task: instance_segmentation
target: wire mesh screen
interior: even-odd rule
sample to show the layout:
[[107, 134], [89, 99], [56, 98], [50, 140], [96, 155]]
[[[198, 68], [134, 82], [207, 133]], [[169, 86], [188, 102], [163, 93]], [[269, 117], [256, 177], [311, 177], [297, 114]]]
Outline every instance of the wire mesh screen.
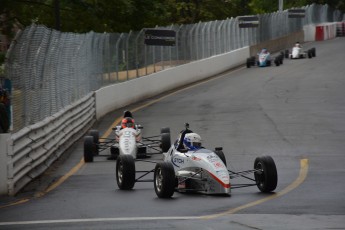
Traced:
[[34, 24], [24, 29], [11, 46], [5, 66], [6, 76], [12, 81], [13, 89], [12, 94], [13, 128], [14, 132], [43, 120], [91, 92], [108, 85], [133, 79], [179, 65], [228, 52], [239, 48], [284, 36], [303, 29], [303, 25], [322, 22], [339, 21], [343, 19], [343, 13], [331, 9], [326, 5], [314, 5], [305, 7], [306, 17], [292, 20], [288, 19], [287, 11], [258, 15], [260, 26], [256, 28], [239, 29], [237, 17], [220, 21], [201, 22], [194, 24], [164, 27], [157, 27], [157, 29], [170, 29], [176, 31], [176, 46], [149, 46], [144, 44], [144, 30], [125, 33], [96, 33], [92, 32], [84, 34], [68, 33], [63, 33]]

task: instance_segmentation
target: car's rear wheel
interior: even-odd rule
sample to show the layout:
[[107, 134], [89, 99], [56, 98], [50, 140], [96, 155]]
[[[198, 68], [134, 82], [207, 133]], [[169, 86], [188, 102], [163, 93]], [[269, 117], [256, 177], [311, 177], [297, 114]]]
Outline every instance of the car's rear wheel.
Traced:
[[119, 155], [119, 156], [116, 163], [116, 179], [118, 187], [122, 190], [129, 190], [133, 188], [135, 183], [135, 162], [133, 156], [129, 155]]
[[94, 145], [93, 137], [91, 136], [85, 136], [84, 139], [84, 161], [87, 162], [93, 162], [94, 154], [96, 147], [95, 143]]
[[227, 165], [227, 164], [225, 156], [222, 150], [221, 149], [217, 149], [216, 147], [215, 153], [222, 161], [223, 162], [226, 167]]
[[251, 67], [251, 62], [250, 58], [247, 58], [246, 63], [246, 67], [249, 68]]
[[164, 127], [162, 128], [161, 129], [161, 134], [164, 133], [170, 133], [170, 128], [168, 127]]
[[174, 193], [176, 180], [175, 179], [175, 172], [173, 167], [171, 163], [165, 162], [161, 162], [156, 165], [154, 173], [154, 188], [156, 193], [159, 198], [171, 198]]
[[169, 149], [171, 145], [171, 140], [170, 133], [162, 133], [161, 136], [161, 146], [162, 152], [167, 152]]
[[280, 65], [280, 61], [277, 59], [279, 58], [275, 58], [274, 62], [276, 66], [279, 66]]
[[93, 142], [94, 142], [96, 146], [95, 151], [95, 155], [98, 155], [99, 153], [99, 131], [97, 130], [90, 130], [88, 133], [88, 135], [93, 137]]
[[110, 158], [109, 156], [108, 160], [117, 160], [117, 159], [119, 155], [119, 148], [115, 146], [111, 146], [110, 149]]
[[261, 192], [271, 192], [276, 189], [278, 179], [276, 166], [274, 160], [269, 156], [261, 156], [263, 157], [258, 157], [255, 159], [254, 166], [255, 171], [254, 175], [257, 186]]
[[314, 47], [310, 50], [312, 50], [312, 56], [315, 57], [316, 57], [316, 48]]
[[307, 52], [308, 58], [312, 58], [313, 57], [312, 52], [312, 50], [308, 50], [308, 54]]
[[289, 58], [289, 50], [285, 50], [285, 58]]

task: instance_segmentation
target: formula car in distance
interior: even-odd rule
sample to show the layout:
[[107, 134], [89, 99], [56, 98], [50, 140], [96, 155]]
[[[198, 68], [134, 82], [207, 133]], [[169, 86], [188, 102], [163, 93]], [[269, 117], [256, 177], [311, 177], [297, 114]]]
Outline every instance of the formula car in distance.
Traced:
[[[271, 66], [272, 62], [271, 54], [265, 48], [261, 50], [261, 52], [256, 55], [258, 56], [257, 60], [255, 56], [248, 58], [247, 57], [246, 64], [247, 68], [249, 68], [256, 65], [259, 67], [262, 67]], [[274, 58], [274, 64], [277, 66], [283, 64], [284, 54], [282, 51], [279, 55]]]
[[316, 55], [316, 49], [314, 47], [305, 51], [299, 43], [300, 42], [297, 42], [292, 49], [290, 54], [289, 50], [285, 50], [285, 58], [294, 59], [310, 58], [315, 57]]
[[[135, 124], [132, 113], [129, 111], [125, 111], [120, 125], [113, 128], [115, 136], [115, 138], [99, 138], [99, 130], [90, 130], [84, 138], [84, 162], [93, 162], [95, 156], [107, 156], [109, 160], [116, 160], [119, 155], [131, 155], [134, 159], [139, 158], [144, 158], [149, 157], [154, 154], [161, 154], [162, 151], [167, 150], [170, 146], [170, 142], [166, 141], [171, 139], [165, 135], [170, 135], [170, 129], [165, 129], [161, 132], [167, 133], [169, 134], [163, 135], [163, 144], [161, 139], [157, 139], [157, 137], [161, 137], [161, 135], [157, 136], [145, 137], [142, 136], [142, 131], [143, 127], [139, 124]], [[108, 154], [104, 154], [104, 150], [109, 150]]]
[[[116, 167], [116, 175], [118, 187], [123, 190], [132, 189], [136, 182], [148, 182], [153, 181], [155, 192], [159, 198], [167, 198], [172, 197], [175, 191], [185, 193], [200, 193], [210, 195], [222, 195], [229, 196], [231, 193], [231, 189], [253, 186], [257, 186], [261, 192], [269, 192], [274, 191], [277, 185], [277, 172], [275, 163], [271, 156], [267, 156], [257, 157], [254, 162], [254, 169], [245, 170], [236, 172], [227, 168], [227, 162], [221, 147], [218, 147], [213, 150], [206, 149], [201, 144], [201, 140], [200, 136], [189, 129], [189, 125], [186, 123], [186, 129], [181, 132], [178, 138], [168, 151], [163, 151], [163, 162], [159, 161], [153, 170], [135, 172], [135, 160], [130, 156], [119, 156]], [[232, 183], [231, 181], [237, 178], [241, 178], [251, 181], [251, 183]], [[153, 172], [153, 180], [142, 178]], [[136, 176], [139, 173], [145, 173], [142, 175]]]

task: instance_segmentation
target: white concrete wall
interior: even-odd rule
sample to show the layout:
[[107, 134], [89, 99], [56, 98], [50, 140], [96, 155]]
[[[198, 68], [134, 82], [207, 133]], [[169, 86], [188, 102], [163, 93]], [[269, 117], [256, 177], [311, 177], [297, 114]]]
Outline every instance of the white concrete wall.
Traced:
[[96, 91], [96, 118], [98, 119], [115, 109], [123, 107], [127, 105], [159, 94], [178, 87], [212, 76], [230, 69], [245, 63], [245, 59], [249, 57], [249, 47], [245, 47], [228, 53], [215, 56], [168, 69], [132, 80], [102, 88]]
[[8, 174], [7, 165], [8, 160], [7, 157], [7, 140], [10, 139], [11, 134], [7, 133], [3, 133], [5, 134], [0, 134], [0, 194], [7, 194], [8, 189], [7, 186], [7, 178]]
[[303, 27], [304, 33], [304, 41], [307, 42], [315, 41], [316, 25], [307, 25]]

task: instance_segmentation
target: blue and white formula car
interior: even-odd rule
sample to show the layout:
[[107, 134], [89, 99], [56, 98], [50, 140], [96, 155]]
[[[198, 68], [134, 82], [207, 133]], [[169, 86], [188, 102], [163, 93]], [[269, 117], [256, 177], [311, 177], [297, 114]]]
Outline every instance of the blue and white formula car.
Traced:
[[[262, 67], [271, 66], [272, 62], [271, 54], [265, 49], [266, 48], [262, 49], [260, 53], [257, 54], [258, 58], [256, 59], [255, 55], [249, 58], [247, 58], [246, 63], [247, 68], [249, 68], [256, 65], [259, 67]], [[274, 62], [276, 66], [283, 64], [284, 54], [281, 52], [278, 56], [274, 58]]]

